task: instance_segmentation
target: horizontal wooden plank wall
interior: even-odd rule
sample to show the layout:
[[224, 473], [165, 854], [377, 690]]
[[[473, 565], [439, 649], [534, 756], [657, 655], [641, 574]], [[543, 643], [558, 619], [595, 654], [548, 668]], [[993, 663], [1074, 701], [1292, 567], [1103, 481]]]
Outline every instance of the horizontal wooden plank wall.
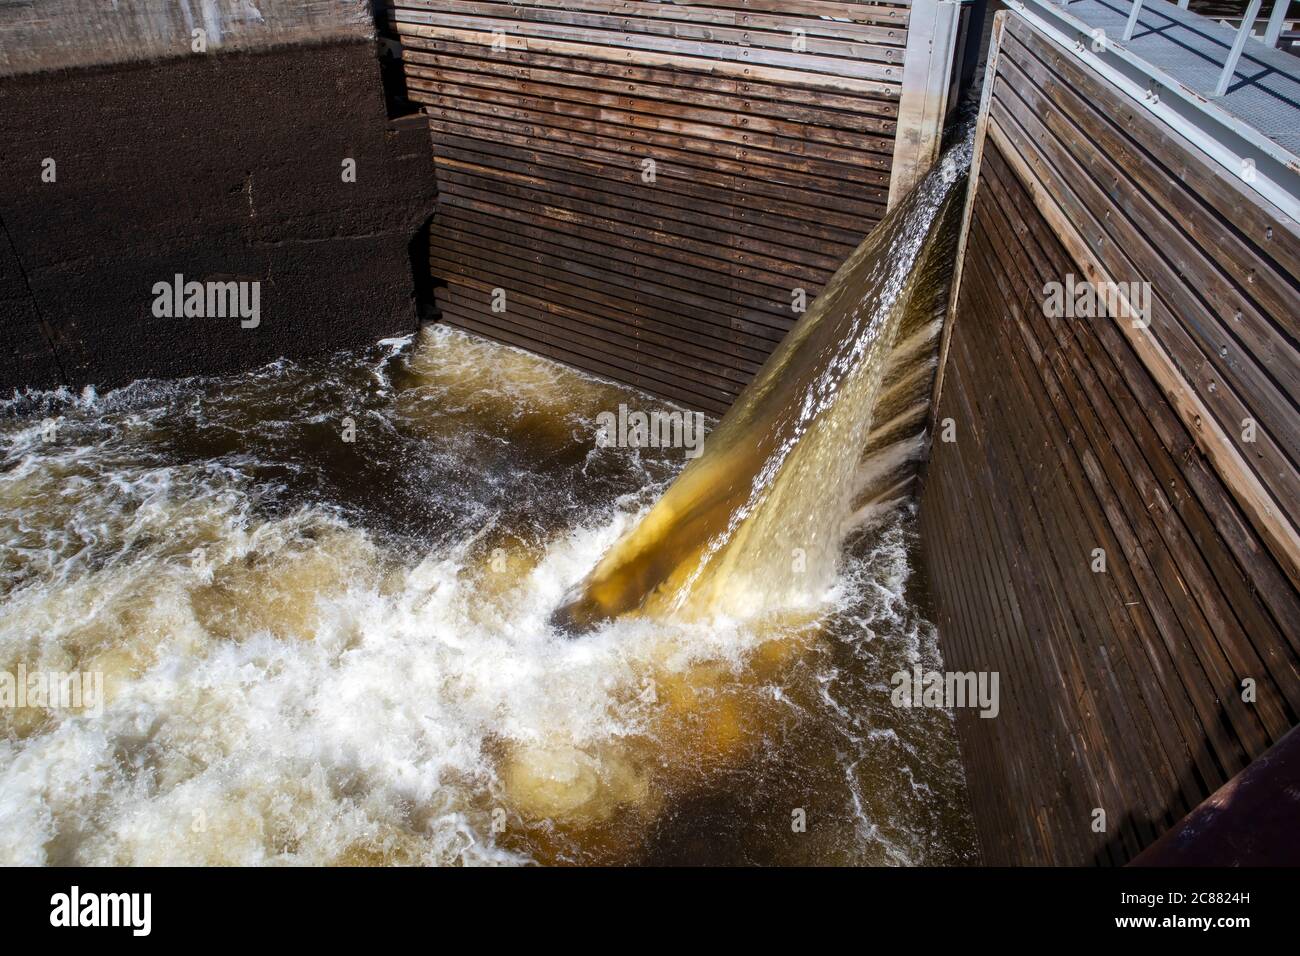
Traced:
[[[1286, 528], [1297, 516], [1300, 248], [1296, 224], [1014, 14], [1001, 14], [978, 170], [935, 419], [955, 425], [955, 442], [936, 441], [924, 477], [920, 512], [925, 560], [948, 669], [1000, 672], [1001, 714], [992, 720], [959, 710], [958, 725], [986, 863], [1124, 863], [1294, 726], [1300, 709], [1300, 610]], [[1045, 308], [1045, 285], [1068, 277], [1151, 282], [1151, 325], [1147, 335], [1123, 318], [1058, 318]], [[1252, 489], [1266, 488], [1273, 510], [1256, 507]], [[1243, 441], [1245, 417], [1256, 421], [1256, 442]], [[1097, 573], [1095, 548], [1105, 552], [1105, 572]]]
[[794, 290], [803, 289], [808, 303], [883, 214], [888, 200], [909, 6], [834, 0], [709, 0], [699, 3], [658, 3], [645, 0], [517, 0], [511, 3], [450, 0], [396, 0], [386, 16], [401, 44], [409, 97], [425, 107], [433, 132], [440, 200], [431, 247], [432, 270], [447, 283], [438, 298], [444, 320], [712, 413], [724, 412], [795, 320]]

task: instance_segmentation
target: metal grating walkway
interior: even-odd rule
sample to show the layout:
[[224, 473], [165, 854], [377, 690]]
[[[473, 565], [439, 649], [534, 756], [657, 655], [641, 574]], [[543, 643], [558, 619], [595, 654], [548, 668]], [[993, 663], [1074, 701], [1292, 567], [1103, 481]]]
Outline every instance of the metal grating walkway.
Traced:
[[1253, 38], [1248, 40], [1226, 95], [1214, 97], [1213, 92], [1237, 31], [1162, 0], [1148, 0], [1139, 12], [1137, 26], [1130, 41], [1121, 40], [1132, 5], [1126, 0], [1074, 0], [1067, 7], [1069, 13], [1095, 28], [1104, 30], [1109, 41], [1118, 43], [1206, 99], [1215, 101], [1218, 105], [1293, 154], [1300, 155], [1300, 58], [1270, 47]]

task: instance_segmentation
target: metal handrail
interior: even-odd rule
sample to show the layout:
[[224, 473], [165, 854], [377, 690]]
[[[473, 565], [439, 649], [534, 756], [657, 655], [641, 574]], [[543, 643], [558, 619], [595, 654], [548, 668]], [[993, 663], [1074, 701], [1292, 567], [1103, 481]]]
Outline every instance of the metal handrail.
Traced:
[[1270, 47], [1276, 47], [1279, 42], [1289, 6], [1291, 0], [1275, 0], [1273, 8], [1264, 37], [1264, 43]]
[[[1229, 87], [1247, 40], [1251, 35], [1261, 4], [1263, 0], [1251, 0], [1238, 31], [1214, 91], [1214, 96], [1223, 96]], [[1275, 11], [1285, 4], [1288, 0], [1275, 0]]]
[[1126, 43], [1131, 40], [1137, 24], [1139, 14], [1143, 4], [1143, 0], [1134, 0], [1122, 37]]
[[[1217, 97], [1225, 94], [1230, 86], [1248, 38], [1252, 38], [1254, 28], [1263, 0], [1252, 0], [1239, 26], [1217, 82], [1213, 95]], [[1275, 0], [1263, 37], [1259, 41], [1272, 48], [1278, 46], [1290, 4], [1290, 0]], [[1132, 41], [1145, 0], [1133, 0], [1122, 36], [1124, 42]], [[1177, 0], [1177, 6], [1182, 9], [1188, 9], [1189, 0]], [[1061, 6], [1068, 6], [1071, 0], [1061, 0]]]
[[[1134, 42], [1122, 43], [1119, 37], [1128, 8], [1115, 11], [1115, 0], [1065, 4], [1060, 0], [1005, 0], [1013, 15], [1023, 19], [1092, 68], [1139, 105], [1186, 138], [1224, 168], [1248, 180], [1254, 190], [1300, 222], [1300, 150], [1265, 133], [1233, 108], [1234, 96], [1216, 97], [1210, 95], [1219, 64], [1211, 66], [1209, 80], [1190, 85], [1185, 75], [1181, 79], [1143, 57], [1147, 34], [1141, 34]], [[1185, 13], [1173, 14], [1173, 3], [1145, 2], [1146, 23], [1153, 23], [1151, 14], [1159, 9], [1192, 27], [1197, 17]], [[1099, 19], [1116, 26], [1113, 40], [1098, 36], [1094, 26]], [[1299, 72], [1291, 65], [1274, 64], [1290, 77], [1297, 78]], [[1215, 31], [1223, 45], [1231, 44], [1232, 33]], [[1149, 41], [1162, 46], [1157, 36]], [[1278, 55], [1268, 54], [1271, 63]]]

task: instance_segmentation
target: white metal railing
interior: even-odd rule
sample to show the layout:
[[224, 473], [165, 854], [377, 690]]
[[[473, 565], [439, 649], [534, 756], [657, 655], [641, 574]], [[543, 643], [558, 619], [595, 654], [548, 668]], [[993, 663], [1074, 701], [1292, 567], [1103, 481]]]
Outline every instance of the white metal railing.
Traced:
[[[1197, 52], [1203, 55], [1207, 48], [1216, 49], [1208, 77], [1200, 72], [1196, 88], [1169, 71], [1174, 68], [1183, 72], [1193, 58], [1159, 67], [1141, 53], [1146, 44], [1138, 30], [1139, 42], [1125, 43], [1119, 39], [1130, 9], [1111, 0], [1096, 3], [1056, 0], [1004, 0], [1011, 13], [1072, 54], [1129, 97], [1137, 106], [1151, 113], [1292, 218], [1300, 222], [1300, 150], [1280, 138], [1264, 133], [1251, 119], [1259, 103], [1233, 104], [1234, 97], [1213, 96], [1210, 87], [1219, 71], [1225, 48], [1232, 45], [1233, 32], [1214, 30], [1218, 38], [1212, 43], [1197, 43]], [[1174, 13], [1174, 2], [1147, 3], [1147, 23], [1157, 8], [1194, 29], [1198, 16], [1190, 13]], [[1180, 37], [1163, 30], [1150, 41], [1160, 48], [1181, 45]], [[1300, 78], [1300, 63], [1276, 64], [1289, 83]], [[1108, 41], [1096, 23], [1103, 22], [1115, 30], [1114, 41]], [[1270, 54], [1269, 61], [1292, 59], [1288, 56]], [[1280, 22], [1285, 17], [1285, 10], [1274, 13]], [[1282, 105], [1295, 109], [1299, 104], [1289, 101]]]
[[[1227, 92], [1248, 39], [1252, 38], [1255, 25], [1263, 0], [1250, 0], [1248, 8], [1239, 26], [1217, 82], [1213, 95], [1222, 96]], [[1270, 47], [1278, 47], [1291, 0], [1274, 0], [1274, 5], [1262, 38], [1254, 38]], [[1131, 41], [1145, 0], [1133, 0], [1122, 36], [1124, 42]], [[1187, 9], [1189, 0], [1177, 0], [1178, 8]], [[1068, 6], [1071, 0], [1061, 0], [1061, 6]]]

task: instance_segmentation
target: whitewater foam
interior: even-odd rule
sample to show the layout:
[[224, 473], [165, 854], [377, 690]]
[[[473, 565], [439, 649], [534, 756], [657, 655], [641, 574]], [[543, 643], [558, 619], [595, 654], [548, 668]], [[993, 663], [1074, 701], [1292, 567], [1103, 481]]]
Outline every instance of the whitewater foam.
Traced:
[[[135, 385], [111, 393], [17, 395], [5, 408], [0, 486], [0, 664], [105, 674], [103, 715], [27, 708], [0, 712], [0, 862], [16, 864], [517, 863], [683, 859], [693, 852], [689, 826], [713, 820], [730, 835], [719, 844], [792, 861], [894, 862], [965, 859], [969, 842], [949, 717], [888, 711], [869, 675], [911, 657], [938, 658], [904, 592], [908, 573], [905, 517], [847, 564], [818, 614], [758, 623], [723, 617], [692, 623], [618, 621], [582, 642], [568, 641], [545, 623], [561, 596], [646, 509], [682, 465], [681, 452], [595, 448], [596, 414], [629, 394], [532, 356], [443, 329], [312, 367], [280, 363], [244, 377]], [[822, 780], [820, 799], [838, 818], [800, 844], [789, 842], [789, 779]], [[359, 422], [359, 449], [336, 440], [343, 413]], [[57, 441], [43, 440], [40, 420], [57, 418]], [[870, 735], [896, 724], [895, 741]]]

